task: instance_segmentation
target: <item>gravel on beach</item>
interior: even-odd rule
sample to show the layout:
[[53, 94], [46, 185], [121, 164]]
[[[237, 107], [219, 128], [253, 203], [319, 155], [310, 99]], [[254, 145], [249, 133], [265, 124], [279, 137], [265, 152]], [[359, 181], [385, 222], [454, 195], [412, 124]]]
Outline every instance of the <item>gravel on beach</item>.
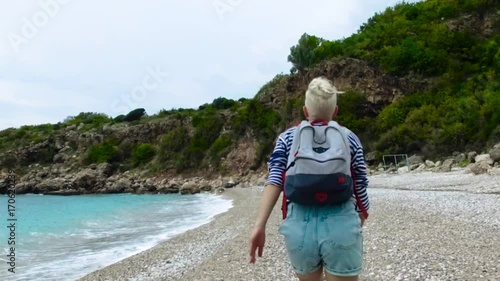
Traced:
[[[500, 177], [488, 176], [477, 177], [458, 171], [448, 173], [429, 173], [398, 175], [380, 175], [371, 177], [369, 193], [371, 202], [370, 216], [364, 227], [364, 270], [360, 280], [500, 280], [500, 194]], [[155, 247], [85, 276], [82, 280], [188, 280], [226, 281], [296, 280], [287, 258], [282, 236], [277, 231], [282, 221], [279, 201], [268, 222], [264, 256], [254, 264], [249, 263], [249, 238], [257, 213], [262, 187], [228, 189], [223, 196], [233, 200], [233, 208], [215, 218], [212, 222], [173, 238]]]

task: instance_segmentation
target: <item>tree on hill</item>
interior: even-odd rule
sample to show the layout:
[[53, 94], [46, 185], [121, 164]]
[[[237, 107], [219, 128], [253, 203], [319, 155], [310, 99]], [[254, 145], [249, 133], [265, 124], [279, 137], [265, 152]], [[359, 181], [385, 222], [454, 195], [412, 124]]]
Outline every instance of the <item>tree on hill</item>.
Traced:
[[314, 50], [319, 47], [324, 40], [321, 38], [304, 33], [299, 40], [297, 45], [290, 47], [290, 54], [288, 57], [288, 61], [292, 63], [293, 65], [291, 72], [294, 73], [297, 71], [301, 72], [306, 68], [312, 65], [315, 61], [314, 54]]
[[145, 115], [146, 112], [144, 108], [140, 108], [133, 110], [126, 115], [124, 119], [124, 121], [130, 122], [138, 120]]

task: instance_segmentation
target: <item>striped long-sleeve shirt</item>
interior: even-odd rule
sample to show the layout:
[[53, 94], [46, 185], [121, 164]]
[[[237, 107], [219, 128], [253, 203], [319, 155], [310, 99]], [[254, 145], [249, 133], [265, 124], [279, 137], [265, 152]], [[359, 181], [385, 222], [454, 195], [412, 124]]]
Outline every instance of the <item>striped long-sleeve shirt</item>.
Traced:
[[[352, 131], [347, 129], [351, 156], [351, 166], [355, 182], [356, 192], [359, 200], [356, 206], [356, 212], [362, 212], [362, 208], [358, 204], [362, 204], [365, 210], [368, 211], [370, 206], [367, 191], [368, 184], [367, 171], [367, 167], [364, 158], [363, 148], [359, 139]], [[297, 127], [293, 127], [280, 134], [276, 142], [274, 150], [268, 162], [268, 167], [269, 175], [265, 185], [269, 184], [283, 188], [283, 174], [286, 169], [289, 154], [292, 143]]]

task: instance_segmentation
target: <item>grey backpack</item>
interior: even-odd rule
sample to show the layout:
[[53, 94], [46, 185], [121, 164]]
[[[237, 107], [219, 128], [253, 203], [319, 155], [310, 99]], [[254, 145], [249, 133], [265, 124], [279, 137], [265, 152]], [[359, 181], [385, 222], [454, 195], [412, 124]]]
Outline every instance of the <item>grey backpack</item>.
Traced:
[[321, 125], [316, 125], [314, 122], [302, 121], [296, 130], [292, 144], [288, 160], [287, 169], [285, 175], [285, 184], [284, 188], [285, 196], [292, 202], [307, 205], [341, 204], [351, 199], [354, 193], [353, 186], [353, 180], [351, 174], [351, 159], [350, 148], [346, 129], [342, 127], [335, 121], [321, 121]]

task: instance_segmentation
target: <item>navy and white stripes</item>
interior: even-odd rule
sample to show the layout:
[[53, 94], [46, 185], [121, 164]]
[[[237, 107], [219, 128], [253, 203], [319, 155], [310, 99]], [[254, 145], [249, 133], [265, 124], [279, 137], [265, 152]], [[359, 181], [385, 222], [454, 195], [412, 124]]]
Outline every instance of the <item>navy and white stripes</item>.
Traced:
[[[280, 134], [278, 138], [273, 152], [268, 163], [269, 175], [266, 184], [274, 185], [283, 188], [283, 174], [285, 171], [292, 142], [297, 127], [293, 127]], [[368, 181], [367, 174], [367, 169], [362, 146], [357, 136], [352, 131], [346, 130], [349, 132], [348, 137], [351, 153], [351, 168], [352, 168], [356, 185], [356, 190], [359, 200], [367, 211], [369, 208], [369, 200], [367, 192]], [[356, 205], [356, 211], [361, 212], [360, 206]]]

